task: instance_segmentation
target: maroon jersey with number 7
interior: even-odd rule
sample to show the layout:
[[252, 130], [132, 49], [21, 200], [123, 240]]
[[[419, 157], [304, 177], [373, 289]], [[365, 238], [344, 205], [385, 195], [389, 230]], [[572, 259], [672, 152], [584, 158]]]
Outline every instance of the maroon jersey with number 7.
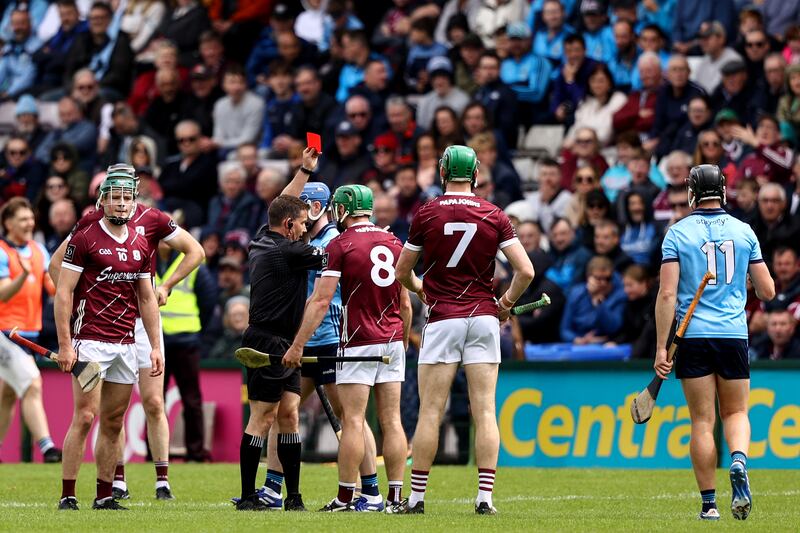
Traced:
[[489, 202], [470, 193], [446, 193], [424, 205], [415, 216], [410, 228], [408, 241], [403, 245], [410, 250], [423, 253], [424, 263], [423, 286], [429, 308], [429, 322], [447, 319], [497, 314], [497, 306], [493, 292], [493, 280], [497, 250], [518, 242], [514, 229], [503, 210]]
[[321, 273], [321, 277], [339, 277], [340, 281], [343, 308], [341, 348], [379, 344], [403, 340], [403, 324], [400, 312], [401, 285], [395, 278], [395, 266], [402, 249], [401, 242], [391, 233], [368, 222], [355, 224], [333, 239], [326, 248], [327, 264]]

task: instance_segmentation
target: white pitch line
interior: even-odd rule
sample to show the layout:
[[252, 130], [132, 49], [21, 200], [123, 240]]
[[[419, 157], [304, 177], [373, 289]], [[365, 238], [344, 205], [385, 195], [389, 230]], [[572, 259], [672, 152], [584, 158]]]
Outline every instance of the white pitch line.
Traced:
[[[497, 498], [497, 502], [537, 502], [575, 500], [615, 501], [630, 500], [648, 500], [691, 499], [696, 497], [696, 492], [683, 492], [679, 493], [662, 493], [650, 496], [638, 496], [630, 494], [604, 495], [572, 494], [546, 496], [518, 495]], [[181, 502], [177, 504], [166, 506], [148, 502], [123, 502], [125, 506], [133, 508], [156, 508], [160, 509], [177, 508], [184, 509], [188, 508], [203, 509], [234, 508], [230, 502], [207, 503], [193, 502]], [[6, 501], [0, 503], [0, 508], [51, 508], [55, 511], [56, 503], [52, 502], [22, 502]], [[800, 490], [789, 490], [787, 491], [761, 491], [754, 493], [754, 497], [789, 497], [800, 496]], [[439, 503], [466, 504], [474, 503], [474, 498], [465, 498], [443, 499], [429, 498], [431, 502]]]

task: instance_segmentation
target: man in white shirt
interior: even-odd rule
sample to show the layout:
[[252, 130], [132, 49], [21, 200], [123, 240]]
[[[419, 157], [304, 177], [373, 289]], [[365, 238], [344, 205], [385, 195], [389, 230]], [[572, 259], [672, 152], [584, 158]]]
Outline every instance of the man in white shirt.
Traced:
[[717, 21], [710, 22], [703, 22], [698, 33], [700, 40], [700, 46], [704, 54], [696, 68], [692, 69], [691, 80], [700, 85], [710, 94], [714, 91], [721, 81], [721, 66], [733, 58], [741, 60], [741, 56], [731, 48], [726, 46], [726, 31], [723, 25]]
[[538, 179], [539, 187], [537, 191], [529, 195], [526, 199], [511, 203], [506, 208], [507, 213], [517, 213], [529, 216], [523, 218], [537, 220], [544, 231], [549, 232], [554, 220], [558, 218], [563, 218], [572, 198], [572, 193], [565, 189], [561, 189], [561, 169], [558, 162], [549, 158], [544, 158], [538, 162]]

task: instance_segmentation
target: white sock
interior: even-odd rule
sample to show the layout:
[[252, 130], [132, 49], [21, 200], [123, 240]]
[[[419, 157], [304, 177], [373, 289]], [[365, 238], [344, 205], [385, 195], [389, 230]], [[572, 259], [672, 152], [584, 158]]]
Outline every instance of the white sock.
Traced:
[[367, 503], [374, 504], [378, 504], [382, 502], [383, 498], [380, 494], [376, 496], [368, 495], [366, 495], [362, 493], [361, 497], [365, 498], [367, 502]]
[[117, 488], [123, 491], [127, 490], [127, 485], [125, 481], [121, 481], [115, 480], [112, 483], [112, 488]]
[[156, 481], [155, 484], [156, 489], [164, 487], [169, 488], [170, 488], [169, 482], [167, 481]]

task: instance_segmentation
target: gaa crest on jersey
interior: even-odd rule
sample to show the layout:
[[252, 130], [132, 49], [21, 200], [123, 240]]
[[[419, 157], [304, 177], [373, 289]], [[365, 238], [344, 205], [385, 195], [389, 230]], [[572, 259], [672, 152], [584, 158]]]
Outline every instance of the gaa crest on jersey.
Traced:
[[141, 234], [139, 235], [145, 236], [145, 230], [144, 226], [138, 225], [134, 227], [136, 228], [135, 229], [136, 233]]
[[133, 257], [135, 261], [140, 261], [141, 259], [141, 255], [139, 250], [134, 249], [132, 252]]
[[69, 244], [65, 250], [64, 259], [68, 261], [72, 261], [74, 257], [75, 250], [76, 248], [74, 244]]
[[325, 253], [323, 253], [321, 268], [322, 269], [326, 269], [328, 265], [329, 255], [326, 251]]
[[173, 231], [177, 229], [177, 225], [175, 221], [172, 219], [170, 219], [169, 224], [168, 224], [171, 230], [173, 230]]

